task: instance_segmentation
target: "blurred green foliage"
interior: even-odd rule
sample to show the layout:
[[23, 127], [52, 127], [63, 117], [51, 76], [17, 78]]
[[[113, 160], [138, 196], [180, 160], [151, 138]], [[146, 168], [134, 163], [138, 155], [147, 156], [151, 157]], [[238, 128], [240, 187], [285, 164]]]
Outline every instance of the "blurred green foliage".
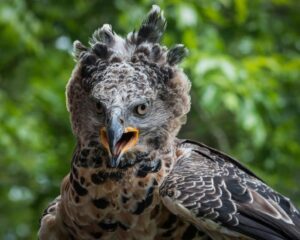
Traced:
[[93, 31], [104, 23], [111, 23], [115, 31], [123, 35], [137, 26], [153, 3], [158, 3], [164, 10], [169, 23], [162, 43], [169, 46], [176, 43], [183, 43], [190, 49], [190, 55], [182, 64], [193, 83], [192, 94], [193, 104], [188, 123], [181, 132], [182, 137], [198, 140], [229, 153], [242, 161], [274, 188], [290, 197], [300, 206], [300, 73], [300, 33], [300, 2], [296, 0], [272, 0], [268, 1], [252, 0], [220, 0], [202, 1], [198, 0], [182, 1], [176, 0], [158, 1], [142, 0], [138, 1], [116, 0], [107, 1], [93, 0], [70, 0], [62, 1], [40, 0], [1, 0], [0, 5], [0, 182], [0, 238], [5, 240], [24, 239], [35, 239], [41, 213], [48, 203], [58, 194], [61, 180], [68, 171], [74, 142], [65, 105], [64, 89], [75, 63], [70, 55], [73, 40], [79, 39], [86, 44]]

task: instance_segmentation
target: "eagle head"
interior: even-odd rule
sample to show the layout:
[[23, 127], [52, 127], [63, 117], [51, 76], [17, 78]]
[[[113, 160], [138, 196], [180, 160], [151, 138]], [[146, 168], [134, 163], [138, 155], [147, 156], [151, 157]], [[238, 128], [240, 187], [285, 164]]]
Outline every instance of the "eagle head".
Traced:
[[176, 65], [186, 56], [187, 51], [183, 45], [178, 44], [169, 49], [159, 43], [166, 26], [166, 21], [161, 10], [158, 6], [153, 6], [138, 30], [130, 33], [124, 38], [117, 35], [108, 24], [104, 24], [101, 28], [95, 31], [87, 47], [78, 41], [74, 41], [74, 55], [77, 63], [67, 87], [67, 106], [71, 116], [72, 129], [79, 142], [83, 143], [93, 136], [97, 138], [110, 157], [109, 163], [111, 167], [118, 167], [121, 158], [124, 153], [138, 151], [145, 151], [153, 149], [166, 149], [176, 136], [190, 108], [190, 82], [182, 70]]

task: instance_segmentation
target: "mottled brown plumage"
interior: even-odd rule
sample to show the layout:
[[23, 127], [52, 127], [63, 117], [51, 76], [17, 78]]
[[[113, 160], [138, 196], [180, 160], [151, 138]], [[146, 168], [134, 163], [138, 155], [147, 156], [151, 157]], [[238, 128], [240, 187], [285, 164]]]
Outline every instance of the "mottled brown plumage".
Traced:
[[74, 44], [74, 53], [77, 63], [67, 87], [67, 105], [71, 118], [72, 128], [77, 141], [73, 156], [70, 173], [64, 179], [61, 186], [61, 195], [52, 202], [45, 211], [41, 221], [39, 236], [41, 240], [58, 239], [200, 239], [300, 239], [300, 216], [298, 211], [289, 200], [273, 190], [238, 162], [227, 156], [202, 144], [189, 141], [179, 140], [176, 136], [190, 108], [189, 81], [183, 72], [177, 65], [187, 53], [183, 45], [177, 45], [169, 49], [158, 44], [166, 26], [166, 22], [158, 6], [154, 6], [137, 32], [129, 33], [126, 38], [122, 38], [113, 32], [110, 25], [106, 24], [94, 33], [90, 42], [90, 47], [86, 47], [77, 40]]

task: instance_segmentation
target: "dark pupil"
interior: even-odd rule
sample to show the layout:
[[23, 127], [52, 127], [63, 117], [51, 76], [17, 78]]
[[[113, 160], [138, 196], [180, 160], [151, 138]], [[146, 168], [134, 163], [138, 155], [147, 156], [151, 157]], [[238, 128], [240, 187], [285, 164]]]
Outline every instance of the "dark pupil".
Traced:
[[145, 105], [141, 105], [141, 110], [145, 110], [146, 108], [146, 106]]
[[102, 107], [100, 103], [96, 103], [97, 110], [101, 111], [102, 109]]

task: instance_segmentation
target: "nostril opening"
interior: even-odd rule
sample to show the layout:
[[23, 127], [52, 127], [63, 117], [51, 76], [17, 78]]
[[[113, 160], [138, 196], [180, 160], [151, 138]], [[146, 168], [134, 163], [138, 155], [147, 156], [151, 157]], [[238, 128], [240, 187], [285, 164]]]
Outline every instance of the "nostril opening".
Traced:
[[125, 119], [121, 118], [119, 120], [121, 124], [124, 124], [124, 120]]

